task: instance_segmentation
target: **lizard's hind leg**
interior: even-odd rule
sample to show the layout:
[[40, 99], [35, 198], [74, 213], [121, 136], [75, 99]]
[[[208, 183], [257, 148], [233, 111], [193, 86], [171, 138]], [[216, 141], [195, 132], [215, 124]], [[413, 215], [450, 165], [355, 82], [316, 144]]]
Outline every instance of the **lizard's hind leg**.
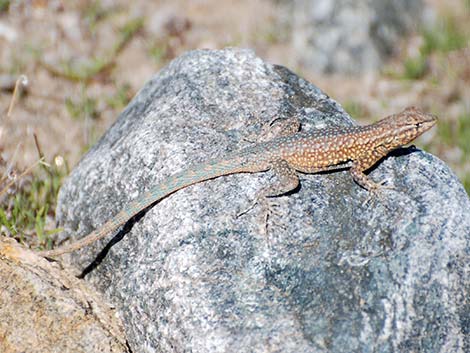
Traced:
[[267, 187], [261, 191], [257, 198], [264, 213], [264, 232], [267, 237], [268, 235], [268, 223], [270, 216], [277, 212], [272, 209], [274, 208], [278, 208], [280, 204], [272, 204], [268, 198], [280, 196], [285, 194], [297, 188], [299, 184], [299, 179], [295, 170], [289, 166], [288, 162], [284, 160], [277, 160], [272, 163], [271, 168], [278, 179], [276, 183]]
[[297, 116], [294, 116], [284, 119], [277, 118], [272, 120], [269, 124], [270, 130], [274, 137], [290, 136], [295, 134], [295, 133], [299, 132], [301, 125], [299, 118]]
[[288, 118], [281, 118], [277, 117], [271, 120], [267, 123], [262, 123], [261, 132], [255, 136], [251, 136], [246, 140], [250, 142], [256, 143], [260, 143], [264, 142], [269, 141], [276, 138], [286, 136], [290, 136], [296, 133], [300, 130], [301, 124], [299, 119], [296, 115]]
[[285, 119], [280, 118], [276, 118], [272, 120], [267, 124], [263, 128], [263, 130], [260, 136], [263, 141], [267, 141], [271, 140], [275, 138], [289, 136], [293, 135], [300, 130], [301, 125], [300, 121], [297, 116], [293, 116]]
[[271, 169], [277, 178], [277, 182], [265, 188], [260, 191], [252, 204], [246, 209], [238, 214], [237, 218], [245, 214], [255, 207], [258, 203], [267, 214], [264, 221], [267, 221], [268, 216], [271, 211], [269, 203], [267, 199], [270, 198], [280, 196], [296, 189], [299, 184], [299, 179], [295, 170], [289, 166], [286, 160], [276, 160], [271, 163]]
[[271, 163], [271, 169], [279, 181], [265, 188], [260, 192], [260, 196], [265, 197], [273, 197], [280, 196], [289, 192], [295, 189], [299, 184], [299, 179], [297, 174], [295, 170], [289, 166], [288, 162], [285, 160], [279, 159], [281, 160], [276, 160]]

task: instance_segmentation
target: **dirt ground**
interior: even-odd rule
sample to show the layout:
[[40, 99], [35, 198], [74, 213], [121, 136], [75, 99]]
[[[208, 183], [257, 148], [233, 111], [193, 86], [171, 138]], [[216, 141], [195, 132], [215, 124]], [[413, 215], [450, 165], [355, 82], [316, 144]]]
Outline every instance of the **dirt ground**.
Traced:
[[[438, 18], [451, 20], [466, 39], [466, 45], [446, 50], [437, 49], [426, 53], [422, 74], [407, 73], [406, 60], [418, 56], [423, 47], [423, 34], [418, 32], [402, 40], [395, 56], [381, 72], [368, 73], [358, 77], [323, 76], [298, 67], [288, 36], [279, 24], [283, 22], [282, 2], [245, 0], [157, 1], [138, 0], [131, 2], [120, 0], [68, 1], [48, 0], [15, 1], [0, 1], [0, 137], [1, 172], [5, 178], [13, 179], [36, 162], [41, 154], [48, 163], [73, 167], [84, 153], [114, 121], [132, 97], [152, 75], [174, 58], [186, 51], [197, 48], [250, 47], [261, 57], [269, 62], [284, 65], [314, 83], [343, 105], [359, 122], [366, 123], [398, 111], [409, 105], [416, 105], [439, 116], [439, 127], [424, 135], [417, 144], [446, 161], [457, 173], [469, 191], [470, 185], [470, 110], [470, 2], [466, 0], [437, 1], [429, 0]], [[23, 74], [27, 84], [15, 98], [11, 107], [15, 80]]]

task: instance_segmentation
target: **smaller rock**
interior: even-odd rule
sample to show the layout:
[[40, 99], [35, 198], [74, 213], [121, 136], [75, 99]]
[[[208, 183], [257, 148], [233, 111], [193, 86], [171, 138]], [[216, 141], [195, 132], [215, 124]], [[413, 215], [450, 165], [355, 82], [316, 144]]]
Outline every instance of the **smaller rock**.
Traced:
[[98, 352], [129, 352], [122, 324], [111, 307], [104, 302], [103, 298], [82, 281], [74, 277], [69, 271], [62, 268], [56, 263], [51, 263], [19, 245], [11, 238], [1, 237], [0, 242], [0, 353], [25, 352], [31, 353]]

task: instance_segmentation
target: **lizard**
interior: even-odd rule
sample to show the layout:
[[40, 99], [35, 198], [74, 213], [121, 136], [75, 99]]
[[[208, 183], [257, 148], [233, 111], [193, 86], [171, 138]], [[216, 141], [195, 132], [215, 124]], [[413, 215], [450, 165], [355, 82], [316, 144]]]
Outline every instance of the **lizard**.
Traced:
[[246, 148], [189, 168], [167, 178], [130, 203], [98, 229], [73, 243], [55, 249], [39, 251], [38, 254], [45, 257], [54, 257], [78, 250], [89, 245], [115, 231], [134, 216], [162, 199], [179, 190], [200, 182], [235, 173], [257, 173], [272, 170], [277, 177], [277, 182], [265, 188], [259, 193], [258, 198], [281, 196], [293, 190], [299, 185], [299, 173], [313, 173], [348, 168], [353, 180], [360, 186], [369, 191], [374, 192], [381, 188], [382, 184], [373, 181], [364, 173], [390, 152], [409, 143], [435, 125], [438, 118], [415, 107], [409, 107], [398, 113], [390, 115], [370, 125], [345, 127], [332, 127], [299, 133], [300, 123], [296, 117], [285, 120], [284, 125], [275, 138]]

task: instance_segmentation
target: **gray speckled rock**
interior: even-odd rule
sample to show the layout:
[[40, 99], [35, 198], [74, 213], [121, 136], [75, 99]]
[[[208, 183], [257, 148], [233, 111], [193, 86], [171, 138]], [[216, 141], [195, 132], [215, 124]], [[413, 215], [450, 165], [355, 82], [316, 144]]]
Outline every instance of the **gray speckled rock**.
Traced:
[[412, 29], [416, 30], [422, 19], [425, 7], [421, 0], [301, 0], [286, 3], [291, 7], [291, 23], [293, 47], [301, 65], [315, 71], [330, 73], [334, 72], [353, 73], [375, 70], [381, 67], [384, 61], [396, 51], [397, 45], [404, 35]]
[[[470, 200], [456, 177], [444, 163], [426, 152], [410, 148], [399, 151], [386, 158], [370, 175], [376, 181], [387, 179], [395, 189], [367, 202], [368, 193], [356, 185], [346, 171], [326, 174], [302, 176], [300, 190], [277, 199], [276, 211], [268, 220], [269, 237], [263, 236], [264, 218], [259, 206], [238, 219], [234, 216], [249, 205], [260, 188], [270, 182], [271, 174], [235, 175], [216, 179], [179, 191], [155, 205], [114, 245], [86, 277], [104, 291], [121, 310], [132, 349], [137, 352], [461, 352], [469, 349], [470, 305], [468, 301], [469, 279]], [[266, 64], [249, 51], [232, 49], [220, 51], [193, 51], [175, 60], [147, 84], [98, 143], [82, 160], [61, 190], [57, 219], [73, 234], [84, 234], [97, 227], [142, 192], [166, 177], [194, 163], [249, 145], [248, 139], [273, 118], [299, 114], [305, 130], [332, 125], [354, 124], [339, 105], [314, 86], [282, 67]], [[70, 261], [81, 268], [90, 264], [106, 243], [101, 242], [70, 257]]]

